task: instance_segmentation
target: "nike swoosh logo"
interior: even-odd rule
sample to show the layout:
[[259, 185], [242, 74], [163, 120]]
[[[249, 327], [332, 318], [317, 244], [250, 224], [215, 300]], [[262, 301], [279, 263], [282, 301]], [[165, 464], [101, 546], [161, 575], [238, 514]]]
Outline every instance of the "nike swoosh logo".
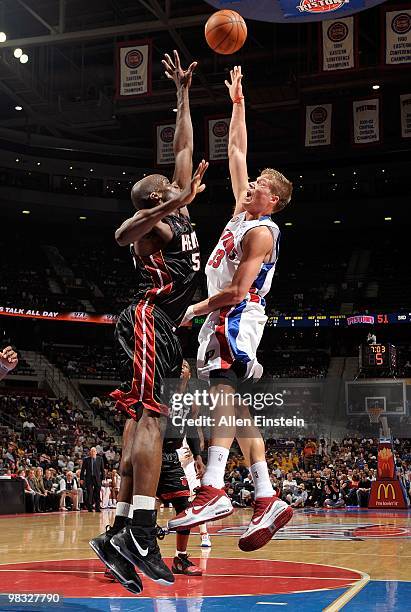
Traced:
[[130, 531], [130, 534], [135, 545], [137, 549], [141, 556], [145, 557], [148, 553], [148, 548], [144, 550], [141, 547], [134, 537], [132, 531]]
[[262, 515], [255, 520], [251, 520], [254, 525], [258, 525], [262, 520], [266, 514], [270, 511], [274, 502], [273, 502], [266, 508]]
[[213, 498], [203, 506], [198, 506], [197, 509], [193, 506], [192, 509], [192, 513], [195, 515], [199, 514], [202, 510], [208, 506], [212, 505], [214, 502], [218, 500], [219, 496], [216, 496]]

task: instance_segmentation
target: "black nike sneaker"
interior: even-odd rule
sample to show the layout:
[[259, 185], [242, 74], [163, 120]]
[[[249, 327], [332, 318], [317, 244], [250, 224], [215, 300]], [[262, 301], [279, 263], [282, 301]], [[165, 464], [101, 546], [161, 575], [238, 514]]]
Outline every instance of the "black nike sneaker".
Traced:
[[195, 565], [189, 558], [188, 554], [179, 553], [178, 555], [174, 557], [173, 563], [171, 569], [174, 574], [182, 574], [190, 576], [202, 576], [202, 572], [201, 568]]
[[90, 540], [89, 544], [101, 561], [105, 564], [106, 568], [110, 571], [112, 576], [125, 588], [133, 594], [138, 594], [142, 592], [143, 588], [141, 579], [135, 571], [134, 565], [117, 552], [118, 551], [109, 544], [112, 538], [118, 531], [114, 529], [108, 524], [105, 532]]
[[128, 525], [117, 534], [112, 537], [110, 541], [111, 545], [132, 564], [137, 566], [147, 577], [161, 584], [169, 586], [174, 583], [175, 579], [172, 573], [162, 559], [160, 550], [157, 543], [157, 533], [156, 520], [157, 512], [154, 510], [139, 510], [134, 512], [132, 525]]

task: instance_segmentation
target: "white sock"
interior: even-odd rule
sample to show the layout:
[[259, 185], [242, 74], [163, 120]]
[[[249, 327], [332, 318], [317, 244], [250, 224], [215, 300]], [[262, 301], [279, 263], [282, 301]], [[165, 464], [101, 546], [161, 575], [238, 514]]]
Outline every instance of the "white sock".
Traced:
[[149, 510], [154, 510], [155, 508], [155, 497], [151, 497], [142, 495], [133, 495], [133, 511], [142, 509]]
[[129, 519], [132, 519], [133, 518], [133, 514], [134, 508], [133, 510], [133, 505], [130, 505], [129, 516], [128, 514]]
[[253, 480], [255, 489], [255, 499], [263, 497], [271, 497], [275, 494], [269, 477], [268, 468], [266, 461], [261, 461], [254, 464], [250, 467], [250, 471], [252, 475]]
[[131, 504], [124, 502], [118, 502], [116, 508], [115, 516], [128, 517], [129, 517], [130, 513], [130, 508], [132, 511], [132, 507]]
[[199, 530], [201, 535], [203, 536], [208, 535], [207, 528], [207, 524], [205, 523], [203, 523], [199, 525]]
[[202, 485], [212, 486], [219, 489], [224, 488], [224, 473], [229, 453], [229, 449], [218, 446], [210, 446], [208, 449], [208, 459], [205, 473], [201, 481]]
[[182, 555], [187, 555], [187, 551], [184, 551], [184, 552], [176, 550], [175, 556], [177, 557], [178, 556], [181, 554]]

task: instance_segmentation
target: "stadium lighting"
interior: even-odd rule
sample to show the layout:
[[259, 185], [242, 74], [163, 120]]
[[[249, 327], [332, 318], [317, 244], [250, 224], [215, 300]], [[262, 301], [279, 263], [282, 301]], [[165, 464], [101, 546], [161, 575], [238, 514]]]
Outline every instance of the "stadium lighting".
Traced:
[[285, 226], [289, 227], [293, 225], [292, 222], [287, 222], [286, 221]]
[[124, 171], [121, 173], [124, 175], [127, 173]]
[[29, 215], [31, 211], [29, 210], [22, 210], [22, 214]]
[[335, 173], [334, 172], [330, 174], [332, 175], [330, 176], [335, 177]]
[[372, 87], [373, 90], [377, 90], [380, 89], [380, 85], [376, 84], [375, 83]]
[[384, 217], [384, 221], [392, 221], [392, 217]]
[[41, 164], [41, 162], [37, 162], [37, 166], [40, 166]]
[[85, 216], [81, 216], [80, 215], [79, 220], [85, 220], [88, 218]]
[[2, 32], [0, 32], [0, 43], [6, 42], [7, 38], [7, 37], [6, 33]]
[[334, 220], [334, 224], [341, 224], [341, 220]]
[[17, 60], [18, 59], [23, 55], [23, 50], [20, 48], [16, 48], [14, 51], [14, 56]]
[[90, 168], [90, 172], [93, 172], [95, 170], [92, 168]]
[[16, 105], [15, 108], [16, 111], [22, 111], [23, 109], [23, 107], [18, 105]]
[[16, 163], [19, 163], [20, 161], [19, 157], [18, 159], [17, 157], [15, 160]]
[[73, 166], [70, 166], [69, 169], [72, 170], [73, 170]]
[[29, 58], [27, 54], [22, 54], [20, 58], [20, 62], [23, 64], [26, 64], [27, 63]]

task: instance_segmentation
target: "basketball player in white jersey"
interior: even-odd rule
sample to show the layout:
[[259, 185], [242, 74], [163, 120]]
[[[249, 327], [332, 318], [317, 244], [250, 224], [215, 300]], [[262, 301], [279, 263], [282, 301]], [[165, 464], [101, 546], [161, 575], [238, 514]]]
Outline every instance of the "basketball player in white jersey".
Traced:
[[[246, 160], [247, 137], [241, 67], [235, 67], [231, 72], [231, 83], [226, 82], [233, 105], [229, 136], [229, 162], [232, 186], [236, 202], [234, 216], [225, 228], [206, 266], [209, 298], [188, 308], [182, 324], [187, 324], [194, 316], [208, 315], [199, 335], [198, 377], [210, 381], [210, 392], [228, 397], [235, 392], [240, 383], [250, 379], [260, 379], [263, 367], [257, 361], [257, 349], [261, 339], [266, 321], [264, 297], [270, 289], [278, 256], [280, 231], [270, 216], [284, 209], [291, 199], [292, 185], [280, 172], [272, 169], [265, 169], [254, 182], [249, 183]], [[292, 509], [276, 496], [270, 481], [265, 455], [264, 441], [256, 427], [245, 436], [237, 438], [243, 454], [250, 468], [255, 488], [255, 508], [249, 527], [240, 539], [239, 546], [244, 551], [256, 550], [266, 544], [276, 532], [292, 518]], [[206, 471], [201, 481], [202, 485], [190, 507], [169, 522], [170, 528], [188, 527], [229, 516], [233, 511], [232, 505], [224, 490], [224, 472], [231, 445], [236, 432], [235, 428], [216, 426], [213, 430]], [[235, 406], [222, 401], [212, 415], [217, 425], [221, 416], [235, 416]]]

